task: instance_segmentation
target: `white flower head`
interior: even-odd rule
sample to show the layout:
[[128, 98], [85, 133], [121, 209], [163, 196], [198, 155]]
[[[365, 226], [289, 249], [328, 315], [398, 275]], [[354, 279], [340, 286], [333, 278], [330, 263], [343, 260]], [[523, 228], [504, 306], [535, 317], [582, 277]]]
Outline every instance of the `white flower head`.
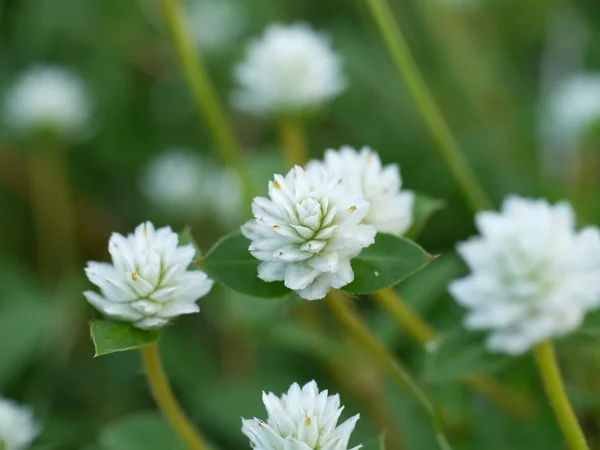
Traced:
[[242, 227], [243, 234], [252, 241], [249, 249], [253, 256], [262, 261], [259, 266], [258, 277], [265, 281], [283, 281], [287, 287], [298, 292], [302, 298], [310, 300], [323, 298], [331, 288], [340, 288], [354, 280], [354, 274], [349, 261], [374, 242], [376, 231], [373, 226], [361, 223], [369, 212], [369, 202], [361, 196], [349, 192], [339, 176], [325, 171], [322, 167], [312, 167], [306, 170], [296, 165], [286, 176], [276, 175], [269, 185], [269, 198], [255, 197], [252, 208], [255, 219], [248, 222]]
[[414, 194], [409, 191], [401, 191], [402, 182], [398, 165], [391, 164], [384, 167], [377, 152], [368, 147], [363, 147], [359, 152], [349, 146], [344, 146], [338, 150], [330, 149], [326, 151], [323, 162], [317, 161], [311, 161], [308, 165], [316, 165], [323, 164], [328, 171], [340, 174], [349, 191], [361, 193], [370, 203], [370, 209], [363, 222], [374, 226], [378, 232], [382, 232], [400, 236], [408, 230], [413, 221], [413, 210]]
[[[263, 402], [266, 408], [268, 416], [266, 422], [258, 419], [247, 420], [243, 419], [242, 432], [250, 439], [252, 447], [256, 450], [348, 450], [350, 436], [360, 416], [358, 413], [338, 426], [337, 424], [344, 407], [340, 405], [340, 400], [338, 395], [329, 396], [327, 390], [319, 392], [318, 387], [314, 380], [301, 387], [295, 382], [286, 393], [279, 397], [271, 393], [267, 394], [263, 392]], [[350, 450], [358, 450], [363, 445], [358, 445]]]
[[195, 255], [195, 247], [191, 244], [178, 246], [178, 236], [169, 226], [156, 230], [149, 221], [138, 226], [133, 234], [125, 236], [114, 232], [109, 241], [109, 250], [113, 263], [89, 262], [85, 270], [90, 281], [101, 289], [101, 294], [91, 291], [83, 292], [87, 300], [101, 312], [112, 319], [132, 322], [136, 327], [144, 329], [163, 327], [170, 319], [180, 315], [198, 312], [199, 308], [196, 301], [210, 291], [213, 281], [201, 270], [188, 270], [188, 266], [192, 263]]
[[476, 330], [491, 329], [486, 342], [489, 351], [520, 354], [546, 339], [566, 334], [579, 326], [587, 310], [594, 309], [600, 305], [600, 234], [598, 229], [590, 227], [576, 232], [572, 208], [566, 202], [551, 206], [546, 200], [534, 200], [511, 196], [504, 201], [501, 212], [479, 212], [475, 218], [480, 235], [458, 245], [458, 251], [472, 271], [470, 275], [452, 282], [448, 288], [459, 304], [470, 310], [465, 320], [465, 327]]
[[42, 131], [48, 131], [56, 134], [63, 138], [78, 138], [84, 135], [89, 129], [91, 118], [91, 108], [90, 101], [83, 84], [79, 77], [70, 71], [61, 67], [49, 66], [40, 66], [29, 70], [20, 76], [7, 94], [4, 107], [4, 121], [15, 133], [23, 135], [32, 135]]
[[233, 100], [236, 107], [255, 115], [264, 116], [298, 114], [304, 111], [318, 109], [345, 89], [346, 81], [342, 71], [342, 60], [333, 50], [327, 37], [316, 33], [307, 24], [297, 24], [286, 26], [274, 23], [267, 28], [262, 38], [250, 44], [245, 59], [235, 68], [235, 77], [239, 85], [239, 90], [234, 93]]
[[6, 450], [24, 450], [36, 438], [41, 428], [34, 418], [33, 411], [26, 407], [17, 404], [9, 400], [0, 397], [0, 439], [4, 441]]
[[219, 53], [234, 45], [245, 25], [246, 21], [245, 11], [241, 2], [229, 0], [189, 0], [185, 5], [186, 17], [192, 39], [200, 49], [209, 53]]

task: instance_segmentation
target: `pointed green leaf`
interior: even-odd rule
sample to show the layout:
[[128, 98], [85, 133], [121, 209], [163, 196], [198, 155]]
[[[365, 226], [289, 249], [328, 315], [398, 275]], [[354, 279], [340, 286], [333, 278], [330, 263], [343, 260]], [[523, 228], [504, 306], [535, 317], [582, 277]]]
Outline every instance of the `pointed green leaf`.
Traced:
[[437, 199], [424, 194], [414, 192], [413, 215], [413, 223], [410, 229], [405, 234], [405, 236], [413, 239], [419, 235], [432, 215], [436, 212], [446, 207], [447, 203], [445, 200]]
[[425, 267], [435, 258], [415, 243], [405, 238], [380, 233], [376, 235], [375, 243], [371, 246], [366, 248], [356, 257], [352, 261], [352, 266], [354, 273], [354, 281], [341, 289], [345, 291], [356, 294], [368, 294], [397, 284]]
[[203, 268], [211, 278], [223, 285], [238, 292], [257, 297], [272, 298], [282, 297], [292, 292], [281, 282], [264, 282], [258, 278], [258, 266], [260, 261], [253, 257], [248, 250], [250, 241], [240, 234], [234, 234], [225, 237], [215, 244], [205, 257], [203, 261]]
[[159, 335], [157, 331], [151, 330], [142, 330], [135, 327], [131, 324], [111, 321], [107, 320], [93, 321], [90, 325], [90, 332], [95, 348], [95, 356], [101, 356], [112, 353], [137, 349], [157, 343]]
[[490, 374], [506, 368], [516, 359], [500, 353], [492, 353], [485, 348], [484, 344], [485, 334], [460, 329], [441, 337], [437, 341], [430, 343], [424, 366], [423, 378], [429, 383], [442, 383], [453, 382], [467, 376]]

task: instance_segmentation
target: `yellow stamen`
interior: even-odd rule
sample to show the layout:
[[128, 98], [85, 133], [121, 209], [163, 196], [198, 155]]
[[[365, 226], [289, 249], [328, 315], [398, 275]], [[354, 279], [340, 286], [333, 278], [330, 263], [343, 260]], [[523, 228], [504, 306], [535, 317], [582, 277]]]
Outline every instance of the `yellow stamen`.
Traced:
[[353, 205], [349, 207], [348, 210], [348, 211], [353, 212], [357, 210], [357, 209], [356, 205]]
[[138, 276], [137, 272], [133, 272], [131, 275], [131, 277], [133, 281], [137, 281], [138, 280]]
[[305, 422], [307, 426], [310, 426], [312, 422], [310, 416], [309, 418], [307, 415], [306, 420]]
[[273, 186], [277, 189], [281, 189], [281, 186], [279, 182], [278, 181], [274, 181], [273, 184]]

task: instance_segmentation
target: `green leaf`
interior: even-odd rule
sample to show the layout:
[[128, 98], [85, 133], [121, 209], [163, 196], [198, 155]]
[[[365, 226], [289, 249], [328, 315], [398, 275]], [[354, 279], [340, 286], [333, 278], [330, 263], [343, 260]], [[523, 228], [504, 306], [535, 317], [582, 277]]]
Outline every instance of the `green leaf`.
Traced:
[[7, 448], [7, 447], [6, 443], [4, 439], [0, 437], [0, 450], [6, 450]]
[[405, 238], [380, 233], [376, 235], [375, 243], [371, 246], [366, 248], [356, 257], [352, 261], [352, 266], [354, 273], [354, 281], [341, 289], [345, 291], [356, 294], [368, 294], [397, 284], [425, 267], [435, 258], [415, 243]]
[[424, 366], [423, 378], [429, 383], [442, 383], [453, 382], [467, 376], [490, 374], [504, 369], [517, 359], [500, 353], [490, 353], [484, 346], [484, 334], [461, 329], [438, 338], [434, 343], [430, 343]]
[[90, 324], [90, 331], [92, 339], [94, 343], [96, 353], [95, 356], [101, 356], [112, 353], [136, 349], [154, 344], [158, 341], [159, 335], [157, 331], [145, 330], [138, 329], [131, 324], [104, 320], [94, 321]]
[[185, 450], [186, 446], [182, 443], [177, 435], [165, 420], [157, 414], [153, 413], [142, 413], [128, 417], [106, 427], [102, 432], [100, 436], [100, 449], [105, 450]]
[[414, 192], [413, 215], [413, 224], [409, 230], [405, 234], [405, 236], [413, 239], [420, 234], [428, 221], [434, 213], [446, 207], [448, 203], [444, 200], [434, 198], [427, 195]]
[[264, 282], [258, 278], [258, 266], [260, 261], [253, 257], [248, 250], [249, 240], [237, 233], [225, 237], [216, 243], [204, 258], [203, 267], [209, 276], [223, 285], [231, 289], [251, 296], [267, 298], [278, 298], [288, 295], [291, 291], [281, 282]]

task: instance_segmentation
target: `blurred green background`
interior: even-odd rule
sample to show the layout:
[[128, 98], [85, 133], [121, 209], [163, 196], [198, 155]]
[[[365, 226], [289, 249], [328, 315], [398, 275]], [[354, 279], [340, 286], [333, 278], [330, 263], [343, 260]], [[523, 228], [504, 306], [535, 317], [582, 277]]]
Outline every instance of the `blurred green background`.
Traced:
[[[179, 229], [188, 223], [203, 250], [244, 221], [244, 206], [220, 210], [202, 186], [190, 209], [152, 201], [147, 194], [147, 169], [155, 157], [177, 147], [202, 157], [202, 181], [219, 168], [218, 153], [201, 119], [170, 47], [156, 3], [146, 0], [1, 0], [0, 5], [0, 96], [24, 69], [48, 62], [73, 69], [84, 80], [94, 104], [93, 133], [85, 140], [61, 149], [66, 165], [48, 163], [44, 183], [49, 201], [41, 204], [32, 196], [30, 159], [40, 144], [13, 139], [4, 128], [0, 137], [0, 395], [31, 405], [44, 427], [34, 449], [145, 450], [182, 448], [160, 417], [149, 394], [137, 353], [130, 352], [94, 359], [87, 323], [96, 314], [80, 293], [90, 287], [82, 271], [86, 260], [108, 260], [107, 244], [111, 231], [128, 232], [143, 220]], [[595, 152], [586, 152], [587, 177], [544, 169], [543, 102], [558, 75], [592, 70], [600, 65], [600, 6], [596, 0], [569, 2], [533, 0], [390, 0], [425, 77], [468, 158], [496, 205], [507, 193], [572, 199], [585, 223], [599, 223]], [[254, 299], [217, 288], [200, 301], [202, 313], [178, 319], [161, 336], [161, 350], [178, 399], [218, 450], [250, 448], [241, 431], [240, 417], [265, 417], [260, 391], [284, 392], [292, 382], [318, 381], [321, 388], [340, 393], [348, 415], [362, 413], [351, 443], [376, 450], [383, 432], [389, 449], [428, 450], [437, 448], [428, 417], [349, 340], [321, 303], [316, 305], [326, 325], [326, 332], [311, 329], [298, 320], [298, 302]], [[233, 65], [243, 55], [244, 44], [271, 23], [305, 21], [332, 36], [334, 48], [343, 56], [350, 87], [306, 128], [311, 156], [318, 157], [329, 147], [369, 145], [381, 153], [383, 161], [400, 163], [404, 187], [446, 200], [448, 207], [434, 216], [418, 240], [428, 251], [442, 255], [434, 264], [398, 287], [405, 300], [442, 332], [459, 328], [462, 312], [445, 291], [448, 281], [466, 272], [454, 253], [455, 243], [474, 233], [473, 215], [442, 162], [405, 85], [396, 73], [363, 1], [333, 0], [228, 0], [240, 15], [228, 42], [216, 49], [198, 45], [223, 102], [229, 105]], [[388, 314], [366, 297], [356, 302], [372, 330], [414, 371], [440, 402], [449, 426], [448, 435], [455, 450], [565, 449], [529, 356], [487, 366], [485, 353], [475, 353], [473, 365], [527, 398], [532, 411], [523, 418], [506, 412], [462, 383], [451, 370], [468, 351], [460, 347], [438, 370], [448, 376], [428, 377], [426, 352], [411, 340]], [[559, 342], [559, 351], [569, 389], [593, 448], [600, 448], [600, 362], [597, 340], [573, 338]], [[262, 191], [272, 173], [285, 171], [275, 124], [229, 110], [230, 116]], [[68, 205], [51, 203], [65, 166], [74, 214], [73, 233], [63, 227]], [[239, 196], [234, 183], [209, 187], [222, 202]], [[52, 242], [55, 259], [39, 262], [40, 239]], [[586, 139], [584, 147], [596, 150], [594, 139]], [[57, 229], [42, 226], [48, 216]], [[192, 28], [209, 26], [190, 20]], [[62, 244], [75, 242], [74, 252]], [[577, 32], [586, 35], [573, 44]], [[210, 28], [197, 36], [211, 36]]]

